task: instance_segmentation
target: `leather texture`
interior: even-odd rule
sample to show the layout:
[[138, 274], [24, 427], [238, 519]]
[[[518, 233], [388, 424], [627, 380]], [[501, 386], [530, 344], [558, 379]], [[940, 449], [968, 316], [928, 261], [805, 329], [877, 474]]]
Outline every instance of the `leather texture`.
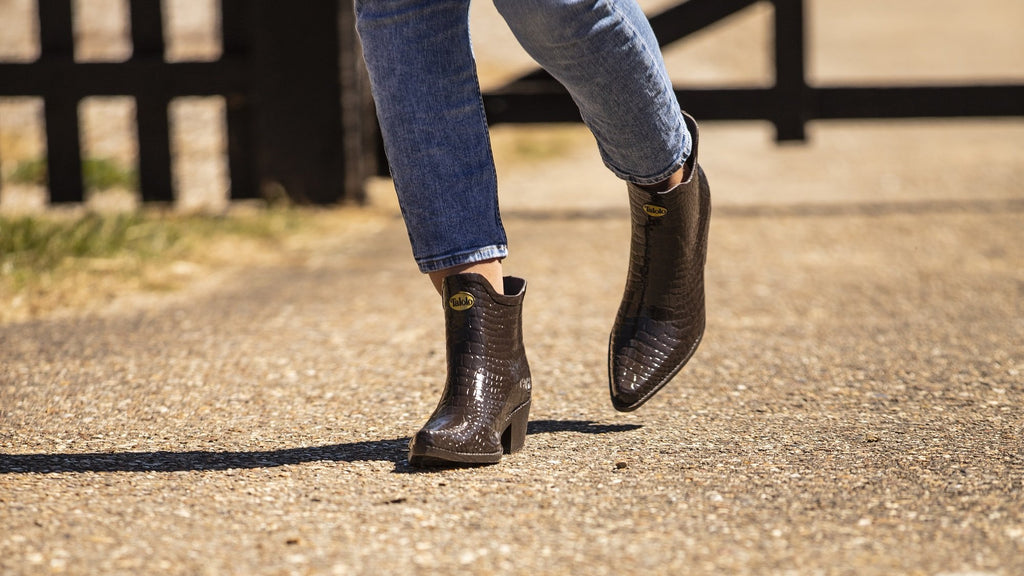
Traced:
[[504, 277], [504, 294], [497, 294], [482, 276], [475, 274], [459, 274], [444, 278], [442, 294], [446, 320], [447, 380], [440, 401], [426, 424], [411, 440], [409, 448], [409, 463], [414, 466], [445, 466], [455, 464], [483, 464], [499, 462], [503, 454], [518, 451], [524, 444], [531, 399], [532, 381], [522, 339], [522, 306], [527, 282], [519, 278]]
[[609, 340], [609, 384], [613, 406], [620, 411], [632, 411], [642, 405], [671, 380], [694, 354], [704, 333], [705, 319], [704, 273], [711, 206], [710, 191], [705, 174], [697, 163], [697, 125], [687, 114], [686, 121], [693, 137], [692, 153], [687, 162], [690, 168], [688, 180], [666, 193], [648, 192], [632, 184], [628, 184], [631, 212], [631, 246], [628, 272], [624, 294]]

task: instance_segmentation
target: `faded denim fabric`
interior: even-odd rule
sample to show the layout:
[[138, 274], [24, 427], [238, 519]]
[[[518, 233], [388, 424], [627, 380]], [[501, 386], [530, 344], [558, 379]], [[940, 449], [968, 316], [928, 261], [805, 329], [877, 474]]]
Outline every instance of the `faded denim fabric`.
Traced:
[[[357, 23], [392, 175], [416, 260], [423, 273], [507, 255], [507, 241], [498, 210], [496, 176], [468, 26], [469, 0], [356, 0]], [[639, 184], [659, 183], [681, 167], [690, 153], [691, 142], [651, 27], [635, 0], [495, 0], [495, 5], [525, 50], [569, 91], [597, 141], [604, 162], [617, 177]]]

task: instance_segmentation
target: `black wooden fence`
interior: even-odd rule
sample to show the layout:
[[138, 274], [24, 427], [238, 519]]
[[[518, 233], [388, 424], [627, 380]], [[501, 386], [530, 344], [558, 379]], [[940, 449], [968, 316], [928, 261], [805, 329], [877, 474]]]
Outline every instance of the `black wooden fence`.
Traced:
[[[221, 0], [223, 56], [215, 62], [165, 62], [160, 0], [130, 0], [133, 56], [123, 63], [74, 62], [70, 0], [39, 0], [41, 57], [32, 63], [0, 63], [0, 96], [35, 96], [44, 98], [50, 194], [53, 202], [81, 202], [83, 191], [77, 105], [86, 96], [123, 95], [135, 97], [138, 117], [140, 189], [144, 202], [173, 200], [167, 109], [171, 99], [183, 96], [221, 95], [227, 103], [228, 151], [232, 198], [258, 197], [265, 186], [278, 184], [297, 202], [330, 203], [345, 199], [360, 200], [364, 177], [387, 164], [381, 152], [353, 26], [351, 0]], [[806, 123], [810, 120], [923, 117], [1024, 116], [1024, 84], [921, 86], [810, 86], [805, 78], [804, 0], [688, 0], [650, 19], [662, 46], [672, 43], [758, 2], [770, 2], [774, 8], [775, 83], [772, 87], [676, 89], [681, 103], [701, 120], [768, 120], [776, 126], [778, 140], [804, 140]], [[483, 95], [490, 123], [579, 122], [579, 113], [564, 89], [540, 70]]]
[[[1024, 116], [1024, 84], [899, 86], [810, 86], [805, 78], [805, 0], [688, 0], [650, 18], [652, 26], [662, 46], [675, 42], [759, 2], [770, 2], [774, 9], [774, 46], [775, 84], [770, 87], [715, 89], [676, 89], [679, 100], [688, 111], [700, 120], [767, 120], [775, 124], [778, 140], [805, 140], [805, 124], [810, 120], [928, 117]], [[485, 95], [485, 105], [490, 123], [579, 122], [578, 111], [565, 90], [545, 72], [537, 70]]]
[[52, 203], [83, 201], [82, 162], [79, 137], [78, 103], [88, 96], [132, 96], [136, 104], [141, 198], [148, 203], [173, 201], [168, 111], [170, 100], [185, 96], [223, 96], [226, 104], [228, 163], [232, 199], [259, 197], [267, 186], [280, 186], [297, 202], [328, 203], [346, 198], [359, 199], [364, 175], [376, 171], [363, 149], [375, 150], [343, 132], [373, 133], [375, 122], [367, 121], [367, 94], [361, 70], [350, 0], [304, 0], [295, 3], [276, 0], [220, 0], [223, 56], [212, 62], [165, 62], [161, 0], [129, 0], [133, 54], [127, 62], [75, 62], [71, 0], [38, 0], [41, 56], [30, 63], [0, 63], [0, 96], [42, 96], [44, 107], [49, 191]]
[[[995, 85], [901, 86], [809, 86], [805, 72], [805, 47], [804, 0], [689, 0], [651, 17], [652, 25], [661, 45], [670, 44], [761, 1], [770, 2], [774, 8], [774, 44], [775, 84], [767, 88], [693, 89], [676, 89], [679, 100], [696, 117], [702, 120], [769, 120], [776, 126], [778, 140], [805, 140], [805, 124], [810, 120], [925, 117], [1024, 116], [1024, 84]], [[579, 120], [578, 111], [564, 90], [544, 71], [536, 71], [485, 95], [485, 105], [491, 123], [569, 122]]]

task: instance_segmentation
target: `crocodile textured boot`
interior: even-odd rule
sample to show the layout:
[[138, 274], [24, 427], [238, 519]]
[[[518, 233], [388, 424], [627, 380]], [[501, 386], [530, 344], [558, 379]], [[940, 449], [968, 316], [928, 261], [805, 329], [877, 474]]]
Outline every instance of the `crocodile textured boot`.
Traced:
[[620, 411], [632, 411], [642, 405], [671, 380], [693, 355], [703, 335], [705, 324], [704, 274], [711, 203], [709, 187], [704, 172], [697, 163], [697, 127], [692, 118], [686, 115], [687, 124], [693, 137], [692, 153], [687, 162], [688, 179], [665, 193], [648, 192], [632, 184], [628, 184], [632, 229], [630, 259], [624, 295], [611, 333], [609, 345], [609, 383], [613, 406]]
[[409, 463], [413, 466], [442, 466], [497, 463], [503, 454], [518, 451], [524, 445], [531, 399], [531, 378], [522, 340], [521, 315], [526, 283], [520, 278], [504, 277], [504, 293], [497, 293], [481, 275], [467, 273], [445, 277], [442, 298], [445, 310], [447, 354], [447, 379], [439, 404], [423, 428], [412, 438], [409, 448]]

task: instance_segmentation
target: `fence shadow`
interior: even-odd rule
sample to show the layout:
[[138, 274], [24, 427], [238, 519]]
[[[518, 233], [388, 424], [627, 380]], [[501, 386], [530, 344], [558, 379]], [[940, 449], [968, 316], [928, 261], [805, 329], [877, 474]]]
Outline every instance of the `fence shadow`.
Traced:
[[[94, 472], [169, 472], [269, 468], [320, 461], [347, 462], [372, 461], [393, 462], [397, 469], [405, 469], [406, 449], [409, 438], [404, 437], [320, 446], [261, 451], [166, 451], [35, 454], [0, 454], [0, 474], [36, 473], [41, 474]], [[591, 421], [561, 420], [541, 420], [529, 423], [528, 434], [572, 432], [594, 434], [621, 432], [637, 429], [639, 425], [612, 425], [598, 424]]]

